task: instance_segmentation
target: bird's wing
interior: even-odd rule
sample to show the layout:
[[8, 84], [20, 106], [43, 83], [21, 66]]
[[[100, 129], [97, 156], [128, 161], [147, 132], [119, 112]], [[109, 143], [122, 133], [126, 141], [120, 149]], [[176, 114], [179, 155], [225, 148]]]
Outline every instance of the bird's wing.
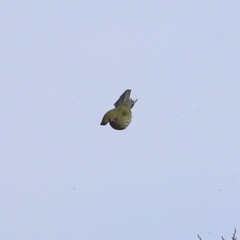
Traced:
[[125, 91], [114, 104], [114, 105], [116, 108], [119, 107], [124, 103], [128, 103], [130, 99], [131, 90], [129, 89]]

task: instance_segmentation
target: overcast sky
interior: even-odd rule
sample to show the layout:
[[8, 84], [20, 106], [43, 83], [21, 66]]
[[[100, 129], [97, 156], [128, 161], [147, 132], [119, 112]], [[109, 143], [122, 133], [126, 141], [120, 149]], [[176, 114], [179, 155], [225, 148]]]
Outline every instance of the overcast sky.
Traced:
[[[137, 1], [61, 1], [57, 0], [27, 1], [1, 0], [0, 5], [0, 127], [0, 240], [133, 240], [198, 239], [197, 234], [204, 240], [225, 238], [230, 239], [236, 226], [240, 238], [240, 2], [235, 0]], [[108, 126], [99, 126], [104, 113], [113, 108], [113, 104], [126, 89], [132, 89], [131, 97], [139, 100], [132, 110], [134, 119], [125, 131], [117, 131]]]

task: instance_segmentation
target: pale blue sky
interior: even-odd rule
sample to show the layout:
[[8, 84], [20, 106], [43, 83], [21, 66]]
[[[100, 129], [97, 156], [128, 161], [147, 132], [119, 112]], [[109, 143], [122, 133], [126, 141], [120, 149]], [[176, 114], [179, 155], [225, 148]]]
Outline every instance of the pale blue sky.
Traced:
[[[197, 239], [199, 233], [203, 240], [230, 238], [236, 226], [240, 237], [240, 12], [240, 2], [231, 0], [172, 1], [4, 1], [0, 2], [0, 80], [0, 125], [1, 129], [0, 170], [0, 240], [136, 240]], [[108, 126], [99, 126], [105, 112], [112, 108], [115, 101], [128, 88], [132, 89], [132, 98], [139, 98], [133, 109], [133, 121], [125, 131], [117, 131]]]

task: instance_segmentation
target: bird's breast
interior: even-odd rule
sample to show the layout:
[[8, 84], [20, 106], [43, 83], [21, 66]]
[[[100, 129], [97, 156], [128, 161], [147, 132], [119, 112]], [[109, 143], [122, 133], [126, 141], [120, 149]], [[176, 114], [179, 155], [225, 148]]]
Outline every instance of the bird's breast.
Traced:
[[111, 126], [113, 128], [117, 130], [123, 130], [127, 128], [131, 121], [132, 117], [130, 116], [124, 118], [120, 121], [119, 122], [118, 118], [116, 118], [112, 119], [109, 123]]

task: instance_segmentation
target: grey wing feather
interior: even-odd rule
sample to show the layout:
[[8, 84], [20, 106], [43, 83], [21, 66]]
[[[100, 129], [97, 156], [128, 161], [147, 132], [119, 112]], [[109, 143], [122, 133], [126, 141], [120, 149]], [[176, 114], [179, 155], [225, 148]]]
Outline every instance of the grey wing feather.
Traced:
[[130, 98], [131, 90], [129, 89], [125, 91], [116, 102], [115, 104], [114, 102], [114, 105], [116, 108], [119, 107], [124, 104], [125, 105], [129, 107], [130, 110], [133, 107], [137, 100], [133, 100]]

